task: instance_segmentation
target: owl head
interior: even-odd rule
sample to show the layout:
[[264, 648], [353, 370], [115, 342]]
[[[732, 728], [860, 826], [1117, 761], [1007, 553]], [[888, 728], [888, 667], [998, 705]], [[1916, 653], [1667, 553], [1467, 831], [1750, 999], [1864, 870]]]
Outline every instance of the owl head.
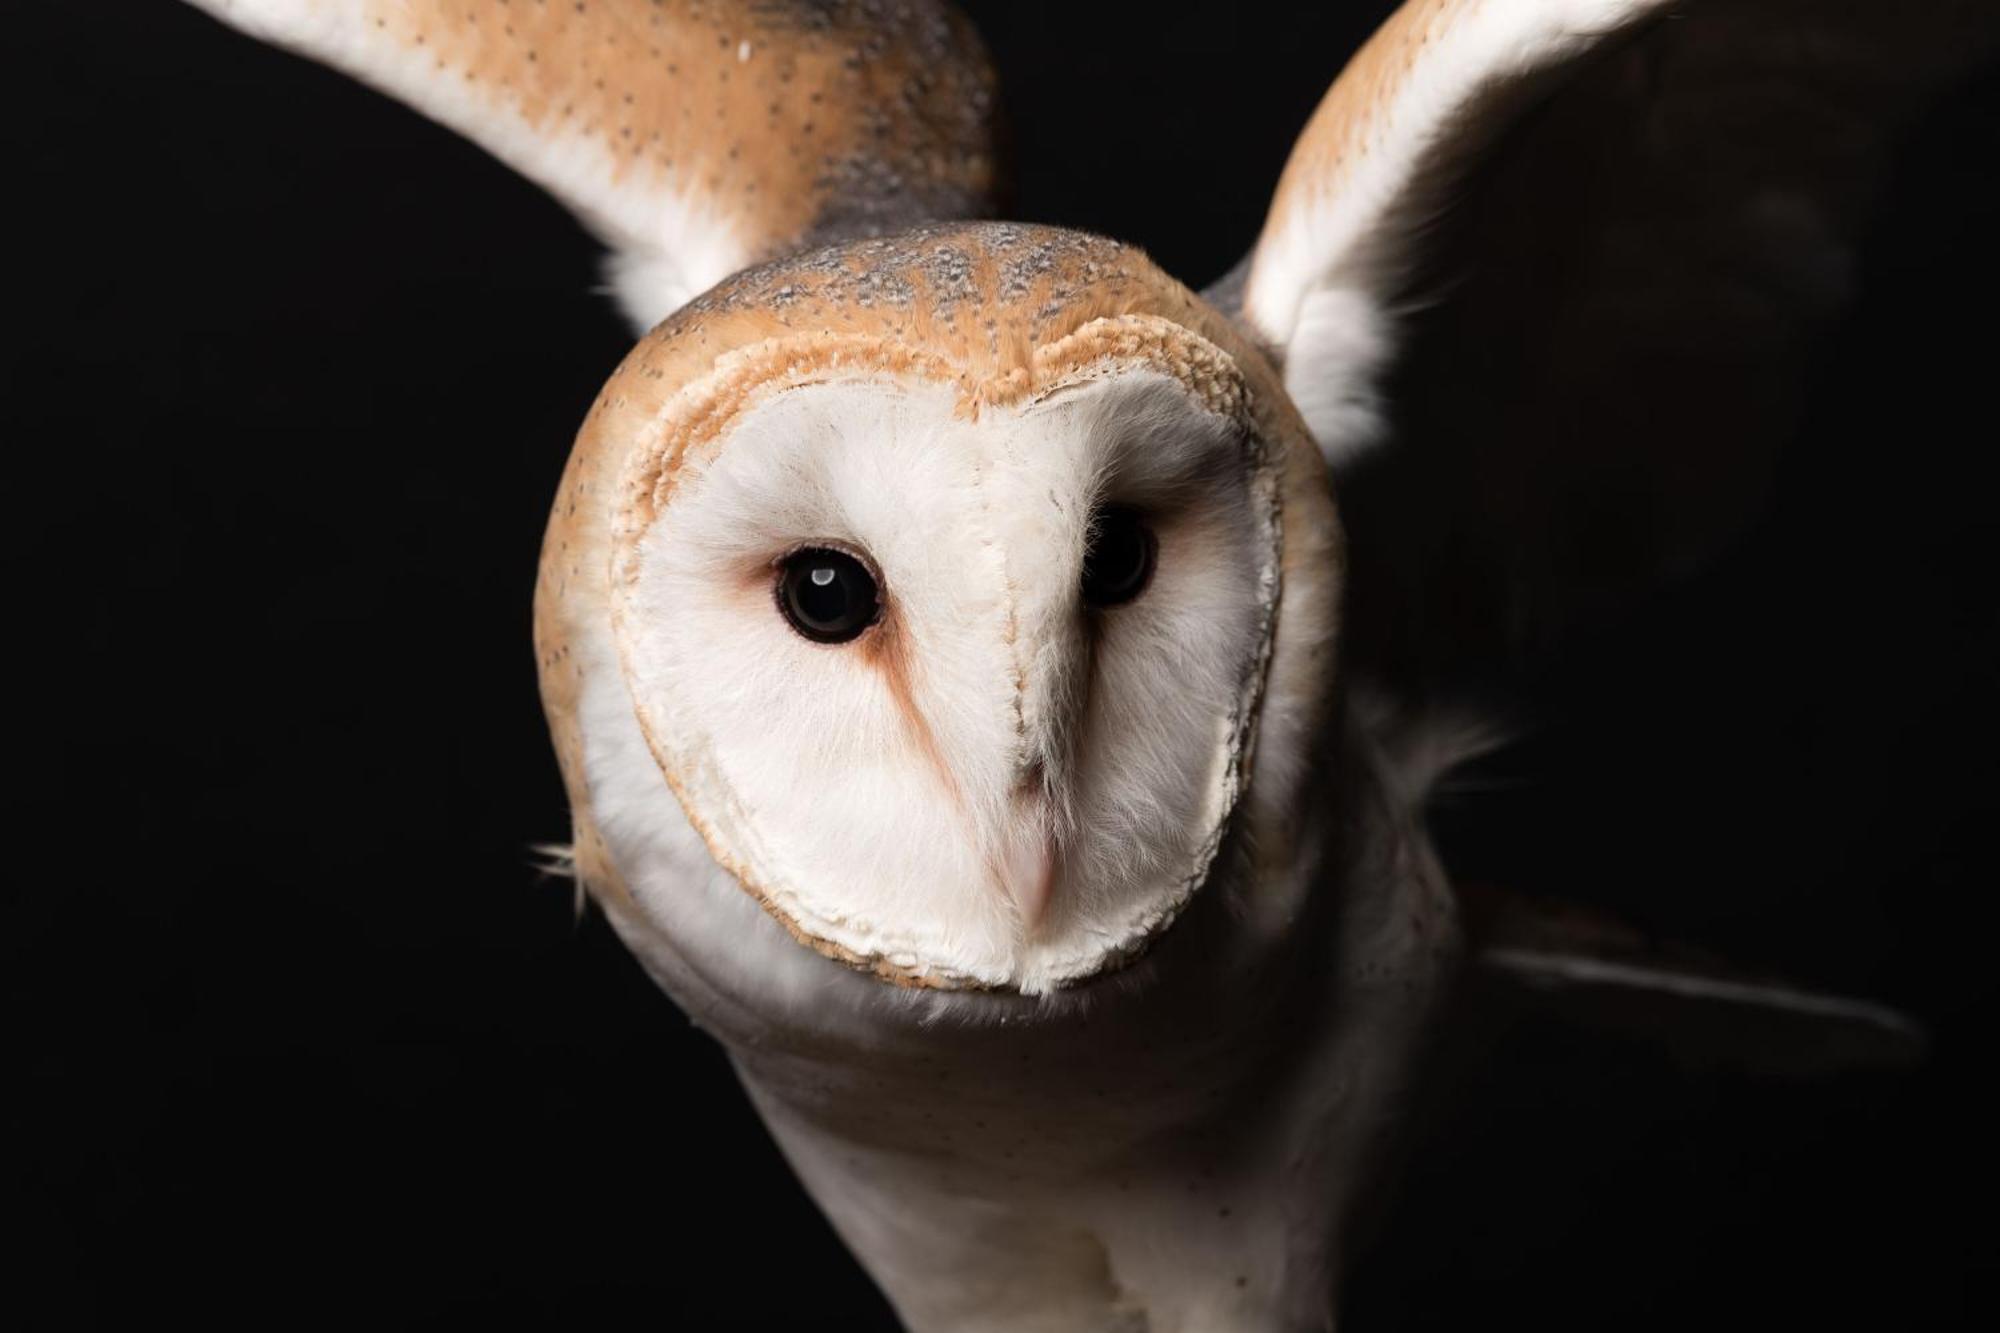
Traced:
[[[1296, 770], [1299, 755], [1268, 756], [1261, 725], [1279, 644], [1285, 710], [1309, 712], [1330, 678], [1338, 538], [1318, 453], [1268, 361], [1219, 314], [1128, 246], [1061, 229], [996, 223], [933, 226], [807, 251], [734, 275], [654, 328], [612, 378], [581, 433], [545, 547], [540, 652], [550, 706], [585, 811], [623, 771], [591, 761], [635, 728], [660, 779], [715, 862], [798, 942], [904, 985], [1045, 992], [1103, 973], [1146, 949], [1208, 880], [1256, 764]], [[602, 718], [582, 700], [590, 674], [630, 717]], [[1283, 747], [1311, 728], [1295, 716]]]

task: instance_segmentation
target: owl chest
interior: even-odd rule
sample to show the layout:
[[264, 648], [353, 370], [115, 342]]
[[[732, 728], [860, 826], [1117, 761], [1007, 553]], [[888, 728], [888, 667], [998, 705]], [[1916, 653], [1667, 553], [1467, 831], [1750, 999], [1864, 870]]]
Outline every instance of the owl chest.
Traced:
[[758, 1109], [807, 1188], [912, 1328], [1242, 1329], [1289, 1327], [1287, 1312], [1324, 1307], [1340, 1218], [1405, 1051], [1404, 1037], [1387, 1025], [1361, 1024], [1332, 1046], [1297, 1042], [1298, 1027], [1245, 1011], [1176, 1039], [1155, 1030], [1150, 1043], [1106, 1022], [1103, 1045], [1078, 1032], [1056, 1042], [998, 1029], [910, 1062], [829, 1066], [808, 1057], [737, 1051], [734, 1060]]

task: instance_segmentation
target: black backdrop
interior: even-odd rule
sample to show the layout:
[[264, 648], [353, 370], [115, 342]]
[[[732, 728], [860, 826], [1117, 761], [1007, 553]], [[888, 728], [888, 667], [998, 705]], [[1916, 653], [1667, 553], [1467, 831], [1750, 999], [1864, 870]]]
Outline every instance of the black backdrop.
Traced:
[[[16, 695], [20, 796], [7, 904], [7, 1202], [18, 1217], [3, 1300], [37, 1326], [194, 1316], [206, 1324], [525, 1322], [586, 1326], [889, 1328], [888, 1311], [790, 1179], [723, 1062], [526, 850], [567, 830], [536, 699], [526, 630], [540, 523], [574, 426], [628, 339], [595, 288], [594, 250], [556, 205], [447, 133], [336, 76], [259, 48], [175, 4], [14, 0], [0, 57], [10, 178], [4, 419], [16, 534], [14, 657], [33, 684]], [[1935, 1057], [1914, 1075], [1793, 1082], [1674, 1068], [1648, 1048], [1533, 1026], [1505, 1041], [1450, 1120], [1417, 1145], [1401, 1199], [1349, 1286], [1351, 1327], [1441, 1330], [1486, 1313], [1551, 1329], [1994, 1326], [1994, 1100], [1979, 1080], [1989, 1050], [1997, 652], [1986, 489], [2000, 226], [2000, 80], [1984, 77], [1913, 134], [1864, 265], [1863, 299], [1827, 352], [1812, 413], [1764, 523], [1715, 572], [1576, 650], [1537, 684], [1537, 729], [1444, 812], [1450, 859], [1465, 873], [1616, 902], [1655, 926], [1914, 1010], [1934, 1027]], [[1221, 271], [1251, 238], [1293, 132], [1382, 6], [972, 4], [1004, 73], [1022, 164], [1019, 213], [1132, 238], [1196, 284]]]

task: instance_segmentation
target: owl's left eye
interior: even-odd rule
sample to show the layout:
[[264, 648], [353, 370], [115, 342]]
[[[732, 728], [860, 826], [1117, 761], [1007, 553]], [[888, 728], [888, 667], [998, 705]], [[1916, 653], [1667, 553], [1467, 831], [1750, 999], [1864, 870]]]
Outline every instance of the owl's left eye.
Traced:
[[1098, 511], [1093, 520], [1091, 540], [1085, 555], [1081, 579], [1083, 599], [1091, 606], [1105, 608], [1132, 601], [1144, 590], [1152, 574], [1157, 552], [1157, 541], [1139, 511], [1124, 505], [1109, 505]]
[[821, 643], [844, 643], [857, 637], [877, 618], [880, 608], [879, 591], [874, 577], [860, 560], [840, 550], [809, 547], [794, 552], [782, 562], [775, 594], [779, 608], [793, 629], [809, 640]]

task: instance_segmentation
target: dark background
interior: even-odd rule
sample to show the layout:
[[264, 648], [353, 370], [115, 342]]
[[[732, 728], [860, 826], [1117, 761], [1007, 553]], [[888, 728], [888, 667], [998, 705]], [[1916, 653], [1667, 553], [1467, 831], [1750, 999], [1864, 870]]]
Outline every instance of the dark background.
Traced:
[[[591, 1327], [890, 1327], [886, 1309], [786, 1172], [720, 1057], [527, 850], [568, 832], [527, 646], [539, 527], [575, 425], [629, 338], [597, 294], [594, 248], [555, 204], [446, 132], [339, 77], [261, 48], [172, 3], [10, 5], [0, 123], [12, 190], [1, 411], [21, 553], [14, 568], [18, 812], [7, 901], [6, 1200], [17, 1217], [0, 1317], [20, 1328], [194, 1317], [206, 1326], [427, 1325], [473, 1318]], [[1650, 1046], [1530, 1024], [1499, 1044], [1450, 1119], [1416, 1144], [1402, 1197], [1350, 1283], [1351, 1328], [1454, 1329], [1484, 1315], [1556, 1329], [1996, 1327], [1991, 996], [1996, 644], [1988, 464], [2000, 261], [2000, 81], [1989, 71], [1912, 134], [1864, 258], [1861, 301], [1825, 350], [1809, 415], [1765, 519], [1715, 569], [1583, 641], [1529, 684], [1530, 734], [1463, 784], [1444, 812], [1448, 855], [1460, 873], [1610, 902], [1650, 925], [1820, 984], [1902, 1004], [1932, 1026], [1933, 1058], [1915, 1073], [1797, 1080], [1677, 1067]], [[1251, 240], [1293, 134], [1381, 6], [1121, 6], [972, 4], [1004, 74], [1022, 164], [1019, 213], [1130, 238], [1197, 285], [1220, 273]]]

